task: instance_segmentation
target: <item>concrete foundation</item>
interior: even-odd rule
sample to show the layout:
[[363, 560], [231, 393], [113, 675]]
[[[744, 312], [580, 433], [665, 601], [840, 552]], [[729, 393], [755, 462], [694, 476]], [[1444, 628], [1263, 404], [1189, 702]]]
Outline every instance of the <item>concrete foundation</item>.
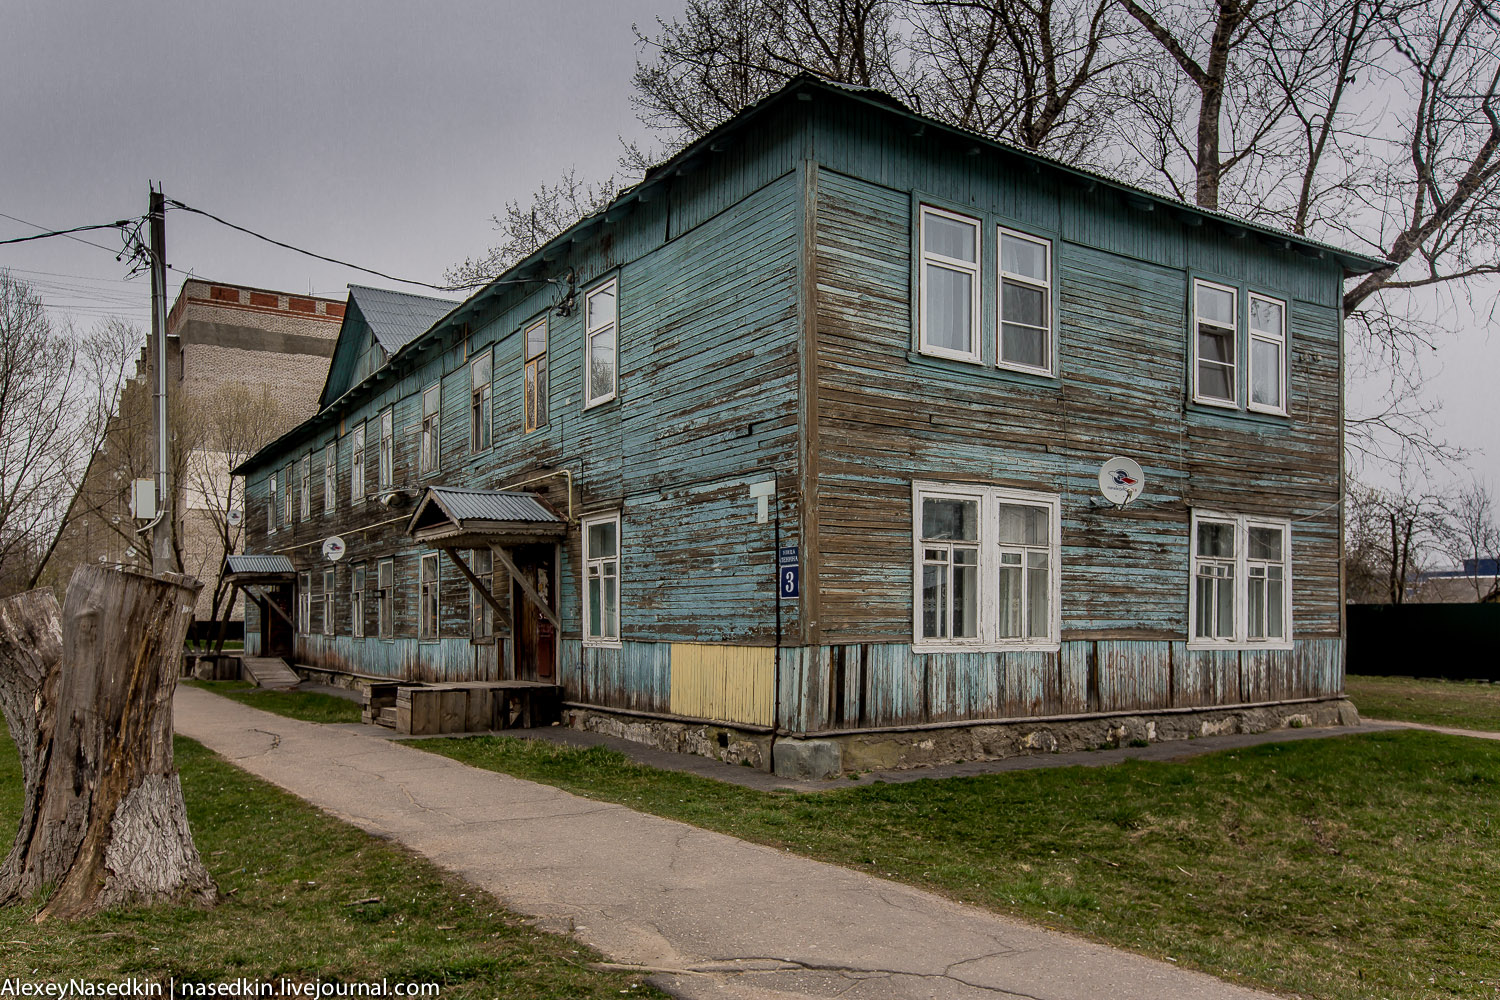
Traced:
[[643, 743], [659, 749], [698, 754], [731, 763], [743, 763], [793, 779], [825, 779], [850, 774], [1028, 755], [1109, 748], [1238, 733], [1254, 733], [1283, 728], [1352, 726], [1360, 724], [1356, 707], [1345, 698], [1303, 702], [1139, 713], [1058, 717], [905, 730], [871, 730], [849, 733], [820, 733], [806, 739], [780, 735], [773, 741], [770, 734], [749, 732], [725, 725], [617, 714], [593, 709], [566, 709], [562, 718], [565, 725]]

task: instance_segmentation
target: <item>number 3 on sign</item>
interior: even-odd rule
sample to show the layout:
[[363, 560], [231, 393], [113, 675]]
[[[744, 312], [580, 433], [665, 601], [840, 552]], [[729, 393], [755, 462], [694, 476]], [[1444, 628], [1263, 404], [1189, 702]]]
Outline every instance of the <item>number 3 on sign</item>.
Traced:
[[794, 598], [799, 597], [799, 583], [800, 567], [795, 565], [784, 565], [779, 568], [780, 592], [780, 598]]

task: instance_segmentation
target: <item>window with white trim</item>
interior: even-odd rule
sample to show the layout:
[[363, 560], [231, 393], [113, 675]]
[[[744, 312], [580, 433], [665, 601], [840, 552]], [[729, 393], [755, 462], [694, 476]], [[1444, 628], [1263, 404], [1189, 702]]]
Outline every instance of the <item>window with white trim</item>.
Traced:
[[424, 475], [438, 471], [440, 458], [441, 383], [435, 383], [423, 391], [421, 396], [422, 416], [420, 427], [419, 458], [419, 472]]
[[384, 559], [377, 562], [377, 632], [380, 638], [391, 638], [393, 634], [393, 603], [394, 563], [393, 559]]
[[586, 295], [586, 407], [614, 399], [617, 392], [618, 346], [617, 325], [617, 282], [612, 278]]
[[980, 225], [977, 219], [922, 204], [919, 211], [919, 348], [923, 353], [969, 361], [980, 361], [979, 315], [980, 308]]
[[1251, 292], [1249, 296], [1249, 351], [1250, 393], [1248, 406], [1251, 410], [1281, 414], [1287, 413], [1286, 398], [1287, 365], [1286, 304], [1281, 300]]
[[351, 611], [351, 636], [356, 637], [364, 637], [365, 633], [365, 621], [364, 623], [366, 576], [367, 568], [365, 564], [358, 564], [352, 567], [350, 603]]
[[914, 551], [914, 645], [920, 648], [1054, 648], [1059, 641], [1058, 582], [1057, 566], [1060, 547], [1059, 500], [1054, 495], [972, 485], [915, 483], [913, 519]]
[[1291, 593], [1290, 526], [1289, 521], [1195, 511], [1192, 516], [1191, 647], [1242, 645], [1291, 647]]
[[311, 452], [303, 456], [300, 462], [299, 492], [300, 502], [299, 508], [301, 521], [306, 521], [310, 518], [311, 476]]
[[524, 432], [530, 432], [546, 425], [548, 417], [548, 385], [547, 352], [548, 328], [545, 315], [523, 331], [524, 364], [523, 387], [523, 420]]
[[299, 576], [297, 611], [298, 623], [298, 632], [305, 635], [310, 634], [311, 604], [311, 572], [302, 572]]
[[366, 489], [365, 474], [365, 423], [362, 421], [354, 427], [350, 437], [351, 477], [351, 505], [363, 503]]
[[997, 356], [999, 366], [1050, 375], [1053, 369], [1052, 352], [1051, 241], [1003, 228], [999, 228], [999, 312]]
[[619, 615], [620, 541], [621, 518], [618, 513], [582, 518], [584, 577], [584, 641], [586, 645], [617, 645], [620, 640]]
[[438, 557], [436, 553], [422, 556], [420, 560], [419, 585], [419, 639], [426, 640], [439, 638], [439, 574]]
[[[472, 625], [471, 634], [476, 639], [493, 637], [493, 608], [478, 589], [470, 585], [470, 600]], [[475, 576], [494, 593], [493, 574], [493, 553], [489, 547], [472, 550], [471, 569]]]
[[271, 473], [268, 478], [267, 534], [273, 534], [276, 530], [276, 510], [278, 501], [277, 492], [277, 477], [275, 473]]
[[336, 581], [335, 570], [331, 567], [325, 569], [323, 573], [323, 606], [322, 635], [331, 637], [334, 633], [335, 597]]
[[1200, 280], [1194, 280], [1194, 400], [1219, 405], [1236, 406], [1238, 401], [1237, 365], [1238, 357], [1237, 321], [1238, 307], [1236, 289]]
[[337, 476], [337, 455], [335, 442], [331, 442], [324, 448], [324, 513], [331, 513], [335, 511], [337, 490], [336, 482]]
[[470, 450], [475, 453], [487, 450], [492, 446], [493, 425], [492, 402], [493, 350], [487, 350], [470, 361], [469, 367], [471, 382], [470, 427]]
[[289, 463], [284, 470], [283, 511], [283, 523], [289, 525], [293, 523], [294, 507], [294, 498], [293, 475], [294, 463]]
[[389, 489], [393, 486], [394, 458], [394, 415], [393, 408], [389, 407], [380, 414], [380, 445], [378, 459], [378, 483], [380, 490]]

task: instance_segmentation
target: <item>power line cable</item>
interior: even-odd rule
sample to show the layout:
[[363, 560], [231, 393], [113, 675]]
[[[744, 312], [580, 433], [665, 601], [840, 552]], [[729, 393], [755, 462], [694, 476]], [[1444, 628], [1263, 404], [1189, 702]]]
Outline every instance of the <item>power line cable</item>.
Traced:
[[14, 244], [60, 236], [67, 236], [74, 233], [105, 229], [116, 229], [123, 232], [130, 224], [130, 220], [122, 220], [111, 223], [80, 226], [62, 230], [53, 230], [27, 236], [0, 240], [0, 245]]
[[[120, 251], [82, 238], [75, 235], [63, 234], [65, 238], [99, 249], [118, 256]], [[38, 229], [45, 230], [47, 227], [1, 212], [0, 217]]]

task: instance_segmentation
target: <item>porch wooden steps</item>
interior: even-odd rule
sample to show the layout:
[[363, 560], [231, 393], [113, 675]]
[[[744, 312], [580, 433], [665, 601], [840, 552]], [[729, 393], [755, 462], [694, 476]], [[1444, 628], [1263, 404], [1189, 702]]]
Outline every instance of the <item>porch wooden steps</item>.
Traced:
[[242, 673], [245, 679], [251, 680], [259, 687], [275, 690], [287, 690], [295, 687], [300, 683], [300, 679], [287, 665], [283, 659], [272, 657], [255, 657], [245, 656], [242, 661]]

